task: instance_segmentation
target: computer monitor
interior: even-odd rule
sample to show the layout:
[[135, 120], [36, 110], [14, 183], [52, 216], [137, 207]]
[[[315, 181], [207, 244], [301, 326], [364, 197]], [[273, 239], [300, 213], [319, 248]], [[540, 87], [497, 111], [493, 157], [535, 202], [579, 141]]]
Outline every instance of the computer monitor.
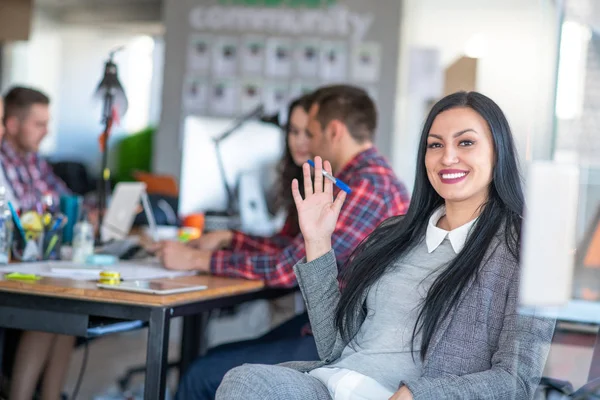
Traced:
[[[227, 205], [227, 196], [221, 178], [213, 139], [232, 126], [232, 119], [190, 116], [185, 119], [182, 153], [180, 187], [179, 212], [181, 216], [199, 212], [226, 210]], [[236, 187], [243, 171], [264, 171], [261, 181], [264, 185], [265, 190], [273, 185], [277, 165], [283, 153], [285, 138], [280, 128], [268, 123], [256, 121], [248, 121], [237, 131], [222, 142], [220, 146], [225, 171], [230, 187]]]

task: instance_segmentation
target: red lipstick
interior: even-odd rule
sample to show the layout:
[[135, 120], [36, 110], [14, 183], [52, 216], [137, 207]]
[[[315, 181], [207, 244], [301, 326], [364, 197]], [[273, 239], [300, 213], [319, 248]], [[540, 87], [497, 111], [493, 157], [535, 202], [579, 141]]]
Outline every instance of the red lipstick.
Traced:
[[442, 183], [447, 184], [453, 184], [458, 183], [464, 180], [469, 173], [469, 171], [454, 169], [444, 169], [439, 172], [440, 180], [441, 178]]

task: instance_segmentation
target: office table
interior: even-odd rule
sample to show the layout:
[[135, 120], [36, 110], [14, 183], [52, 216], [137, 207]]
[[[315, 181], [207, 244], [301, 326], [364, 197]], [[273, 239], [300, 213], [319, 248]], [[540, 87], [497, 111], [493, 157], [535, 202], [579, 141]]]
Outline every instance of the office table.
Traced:
[[[0, 327], [27, 330], [34, 330], [86, 337], [90, 322], [90, 317], [103, 317], [121, 320], [140, 320], [148, 322], [148, 336], [144, 400], [163, 400], [165, 395], [170, 319], [177, 317], [190, 317], [216, 308], [227, 307], [258, 298], [266, 298], [277, 295], [265, 290], [263, 282], [207, 276], [193, 276], [173, 279], [190, 283], [208, 286], [208, 290], [163, 296], [99, 289], [94, 282], [51, 278], [44, 278], [35, 282], [7, 280], [0, 277]], [[184, 339], [181, 347], [188, 352], [195, 347], [186, 340], [185, 330], [193, 334], [199, 328], [195, 326], [190, 329], [184, 329]], [[197, 355], [187, 354], [187, 363]]]

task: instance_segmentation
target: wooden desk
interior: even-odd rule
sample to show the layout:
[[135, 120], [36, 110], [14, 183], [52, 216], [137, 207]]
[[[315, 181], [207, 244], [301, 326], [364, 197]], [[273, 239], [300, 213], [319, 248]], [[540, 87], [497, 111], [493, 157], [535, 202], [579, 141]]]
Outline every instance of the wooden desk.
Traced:
[[[65, 279], [42, 279], [36, 282], [11, 281], [0, 278], [0, 327], [51, 332], [86, 337], [91, 316], [130, 320], [141, 320], [149, 323], [146, 365], [146, 373], [144, 399], [164, 399], [166, 386], [166, 376], [170, 319], [176, 317], [197, 315], [215, 308], [227, 307], [258, 298], [271, 297], [262, 282], [206, 276], [194, 276], [175, 279], [208, 286], [208, 290], [165, 296], [159, 296], [98, 289], [93, 282], [74, 281]], [[193, 349], [189, 344], [182, 343], [182, 348]], [[197, 355], [189, 354], [192, 358]]]
[[36, 295], [46, 295], [73, 299], [103, 301], [114, 303], [149, 306], [172, 306], [197, 301], [203, 301], [257, 291], [264, 288], [264, 284], [259, 281], [255, 281], [207, 276], [190, 276], [170, 279], [170, 281], [187, 283], [208, 286], [207, 290], [161, 296], [131, 292], [108, 290], [97, 288], [96, 283], [91, 281], [79, 281], [57, 278], [44, 278], [35, 282], [8, 280], [0, 276], [0, 290], [5, 291], [30, 294], [34, 291]]

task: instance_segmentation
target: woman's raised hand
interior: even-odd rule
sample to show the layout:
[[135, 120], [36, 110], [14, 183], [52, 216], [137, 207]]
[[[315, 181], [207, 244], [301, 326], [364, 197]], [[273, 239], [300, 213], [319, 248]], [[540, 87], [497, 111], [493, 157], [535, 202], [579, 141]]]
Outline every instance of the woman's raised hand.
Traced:
[[304, 184], [304, 200], [299, 192], [299, 184], [297, 180], [292, 181], [292, 193], [298, 211], [299, 225], [305, 241], [307, 261], [311, 261], [327, 253], [331, 248], [331, 237], [336, 225], [339, 214], [347, 194], [342, 190], [333, 201], [333, 182], [325, 178], [322, 173], [323, 169], [332, 175], [331, 164], [327, 161], [323, 164], [321, 157], [315, 157], [315, 165], [314, 186], [311, 178], [310, 167], [306, 162], [303, 166]]

